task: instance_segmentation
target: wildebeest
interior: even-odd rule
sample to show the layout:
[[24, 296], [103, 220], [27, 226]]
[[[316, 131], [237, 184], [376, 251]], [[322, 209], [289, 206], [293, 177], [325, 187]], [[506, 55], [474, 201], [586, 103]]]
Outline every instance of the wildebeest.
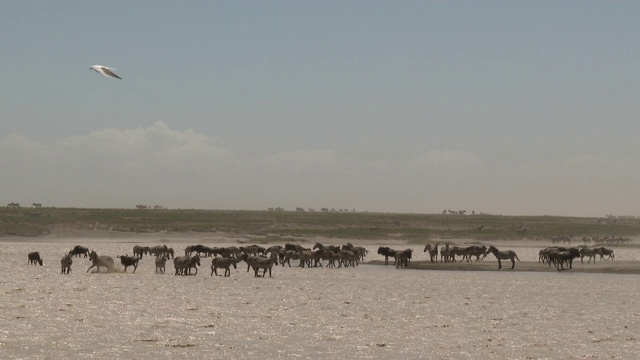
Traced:
[[583, 263], [583, 259], [584, 257], [588, 257], [588, 265], [593, 257], [594, 263], [594, 265], [596, 261], [596, 257], [597, 253], [595, 249], [583, 248], [582, 247], [579, 251], [580, 253], [581, 263]]
[[520, 261], [516, 254], [513, 250], [500, 251], [495, 247], [490, 245], [486, 252], [486, 254], [492, 253], [496, 258], [498, 261], [499, 265], [498, 269], [501, 269], [501, 260], [505, 260], [507, 259], [511, 260], [512, 264], [512, 270], [515, 266], [515, 262], [514, 258]]
[[412, 256], [413, 249], [409, 248], [401, 251], [397, 251], [395, 255], [395, 260], [396, 268], [408, 267]]
[[230, 268], [233, 265], [234, 269], [238, 267], [237, 266], [235, 257], [213, 257], [211, 267], [212, 270], [211, 275], [216, 274], [218, 277], [217, 270], [219, 268], [224, 268], [225, 270], [224, 277], [230, 276], [231, 271]]
[[136, 246], [133, 247], [133, 256], [137, 257], [141, 260], [144, 254], [148, 254], [149, 248], [150, 247], [144, 247], [136, 245]]
[[43, 262], [41, 257], [40, 256], [39, 252], [35, 251], [37, 252], [32, 252], [28, 254], [28, 263], [34, 265], [39, 264], [41, 267], [43, 264]]
[[133, 274], [137, 270], [138, 262], [141, 259], [135, 256], [130, 256], [126, 255], [122, 256], [118, 255], [117, 258], [119, 258], [121, 262], [121, 263], [124, 267], [124, 272], [127, 272], [127, 267], [131, 266], [135, 267], [134, 268]]
[[565, 251], [558, 252], [552, 254], [552, 258], [556, 266], [558, 271], [567, 270], [563, 266], [564, 263], [568, 263], [571, 270], [572, 264], [574, 258], [580, 257], [580, 252], [578, 248], [572, 247]]
[[73, 262], [72, 257], [71, 255], [67, 254], [62, 257], [61, 262], [61, 273], [64, 274], [69, 274], [71, 271], [71, 266]]
[[75, 257], [79, 257], [80, 255], [84, 255], [85, 259], [87, 257], [89, 257], [90, 253], [89, 249], [85, 247], [78, 245], [76, 245], [69, 253], [69, 255], [71, 255]]
[[385, 258], [385, 265], [388, 265], [389, 261], [388, 262], [389, 257], [395, 257], [395, 255], [397, 251], [385, 246], [380, 246], [378, 249], [377, 253], [384, 256]]
[[[594, 249], [598, 255], [600, 255], [601, 260], [613, 260], [615, 256], [614, 257], [614, 252], [613, 250], [602, 247], [599, 247]], [[605, 256], [607, 256], [607, 259], [605, 259]]]
[[113, 271], [114, 269], [114, 262], [111, 256], [98, 256], [96, 252], [95, 251], [91, 251], [89, 257], [89, 258], [92, 263], [92, 265], [88, 268], [87, 273], [91, 268], [96, 267], [98, 272], [100, 271], [100, 267], [106, 267], [108, 270]]

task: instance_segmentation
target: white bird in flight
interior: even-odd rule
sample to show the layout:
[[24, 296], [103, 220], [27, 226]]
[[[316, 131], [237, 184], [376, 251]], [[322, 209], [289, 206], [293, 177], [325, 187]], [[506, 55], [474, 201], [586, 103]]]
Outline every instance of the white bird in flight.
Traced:
[[115, 69], [100, 65], [92, 65], [90, 69], [94, 70], [99, 73], [106, 77], [114, 77], [120, 79], [122, 79], [112, 71], [116, 70]]

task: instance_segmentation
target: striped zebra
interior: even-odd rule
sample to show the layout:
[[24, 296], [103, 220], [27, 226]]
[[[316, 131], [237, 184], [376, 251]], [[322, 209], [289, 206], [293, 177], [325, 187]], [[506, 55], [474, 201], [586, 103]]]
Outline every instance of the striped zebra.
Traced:
[[237, 267], [236, 263], [238, 263], [234, 257], [213, 257], [211, 267], [212, 272], [211, 273], [211, 277], [215, 273], [216, 276], [218, 276], [217, 271], [218, 268], [224, 268], [225, 270], [224, 276], [226, 277], [230, 276], [231, 271], [229, 267], [233, 266], [235, 270]]
[[256, 257], [250, 264], [254, 271], [255, 277], [259, 277], [259, 270], [263, 270], [262, 278], [266, 276], [267, 269], [271, 278], [272, 276], [272, 268], [274, 264], [277, 265], [277, 256], [271, 256], [269, 257]]
[[433, 264], [435, 257], [435, 261], [437, 262], [438, 250], [438, 244], [435, 244], [435, 246], [430, 245], [432, 244], [427, 244], [424, 249], [423, 252], [428, 252], [430, 257], [430, 260]]
[[277, 253], [284, 268], [285, 264], [289, 265], [290, 268], [291, 266], [290, 261], [293, 260], [298, 260], [300, 259], [299, 254], [298, 252], [292, 251], [284, 251], [284, 250]]
[[515, 265], [515, 260], [513, 259], [518, 259], [516, 260], [520, 261], [515, 252], [511, 250], [501, 251], [500, 251], [495, 247], [491, 245], [488, 249], [487, 248], [486, 254], [492, 253], [496, 258], [498, 261], [499, 265], [498, 269], [501, 269], [501, 260], [505, 260], [509, 259], [512, 263], [512, 268], [510, 269], [514, 269]]
[[175, 275], [190, 275], [192, 267], [195, 271], [194, 276], [197, 275], [198, 270], [197, 266], [200, 266], [200, 255], [196, 255], [192, 257], [186, 256], [178, 256], [173, 259], [175, 271]]

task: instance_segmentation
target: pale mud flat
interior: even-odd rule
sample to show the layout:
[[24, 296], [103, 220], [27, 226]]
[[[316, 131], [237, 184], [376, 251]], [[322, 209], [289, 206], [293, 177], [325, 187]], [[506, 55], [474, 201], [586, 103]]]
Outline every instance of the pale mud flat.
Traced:
[[[264, 358], [423, 359], [636, 359], [640, 353], [640, 279], [638, 275], [565, 272], [461, 271], [398, 270], [393, 267], [363, 264], [355, 268], [274, 268], [272, 278], [255, 278], [242, 262], [228, 278], [210, 276], [210, 259], [204, 259], [197, 276], [174, 276], [172, 262], [167, 262], [167, 275], [155, 274], [153, 260], [145, 255], [135, 273], [85, 273], [90, 264], [85, 258], [74, 258], [71, 275], [61, 275], [59, 261], [62, 254], [76, 244], [85, 245], [101, 254], [113, 256], [130, 252], [134, 244], [167, 244], [180, 253], [187, 243], [204, 243], [208, 241], [175, 239], [161, 241], [159, 237], [134, 239], [76, 239], [3, 241], [0, 248], [0, 359], [50, 359], [67, 358], [122, 359], [194, 358], [233, 359]], [[635, 261], [640, 255], [637, 249], [616, 249], [616, 260]], [[27, 253], [36, 250], [43, 254], [44, 267], [27, 265]], [[537, 260], [537, 248], [524, 247], [517, 250], [521, 260]], [[376, 253], [378, 244], [371, 244], [367, 261], [381, 259]], [[420, 246], [398, 246], [415, 248], [417, 261], [426, 259]]]

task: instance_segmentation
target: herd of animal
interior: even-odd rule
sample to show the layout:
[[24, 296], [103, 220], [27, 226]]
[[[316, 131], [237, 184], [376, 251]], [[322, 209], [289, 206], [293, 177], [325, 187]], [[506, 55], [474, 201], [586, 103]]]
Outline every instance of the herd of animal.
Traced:
[[[175, 275], [196, 275], [201, 264], [201, 258], [211, 257], [211, 275], [218, 275], [218, 269], [224, 269], [223, 276], [231, 276], [231, 267], [236, 268], [239, 262], [244, 261], [247, 265], [247, 272], [252, 268], [256, 277], [265, 276], [267, 272], [272, 276], [273, 265], [291, 266], [291, 260], [299, 260], [298, 267], [324, 267], [322, 261], [326, 261], [326, 268], [356, 267], [364, 259], [368, 252], [365, 248], [348, 243], [344, 245], [324, 245], [317, 242], [311, 249], [298, 244], [273, 245], [267, 248], [258, 245], [219, 247], [210, 247], [203, 245], [189, 245], [184, 250], [184, 255], [176, 256], [173, 249], [164, 245], [152, 246], [133, 246], [133, 256], [125, 255], [117, 255], [126, 273], [130, 266], [135, 272], [144, 255], [154, 258], [156, 273], [165, 274], [167, 260], [173, 260]], [[499, 250], [494, 246], [477, 245], [465, 247], [451, 246], [447, 244], [440, 249], [437, 244], [427, 244], [422, 252], [427, 253], [431, 262], [438, 262], [438, 255], [441, 263], [457, 262], [456, 256], [462, 257], [458, 261], [477, 262], [484, 259], [491, 253], [498, 261], [498, 269], [502, 269], [502, 260], [511, 260], [511, 269], [515, 269], [515, 261], [521, 261], [513, 250]], [[582, 263], [586, 256], [589, 263], [598, 256], [603, 260], [614, 260], [614, 251], [603, 247], [592, 248], [551, 246], [539, 251], [539, 263], [555, 266], [558, 271], [572, 269], [573, 260], [579, 258]], [[77, 245], [60, 259], [61, 274], [70, 274], [73, 258], [82, 256], [92, 262], [87, 272], [94, 268], [99, 272], [101, 268], [115, 272], [115, 262], [111, 256], [101, 255], [82, 246]], [[377, 253], [384, 257], [385, 265], [389, 265], [389, 259], [393, 259], [396, 269], [409, 267], [413, 252], [411, 248], [399, 250], [384, 246], [379, 246]], [[29, 265], [44, 264], [38, 251], [27, 254]]]
[[[316, 243], [313, 248], [306, 248], [298, 244], [275, 245], [267, 248], [258, 245], [219, 247], [210, 247], [203, 245], [192, 245], [185, 248], [184, 255], [176, 256], [174, 250], [166, 245], [150, 247], [137, 245], [133, 247], [133, 256], [125, 255], [116, 256], [124, 267], [124, 273], [131, 266], [136, 271], [139, 263], [145, 255], [154, 258], [155, 264], [155, 273], [166, 273], [166, 262], [172, 258], [176, 275], [197, 275], [198, 269], [201, 264], [201, 258], [211, 257], [211, 275], [218, 275], [218, 269], [224, 269], [224, 276], [230, 276], [231, 272], [230, 267], [237, 268], [237, 264], [243, 260], [247, 265], [247, 272], [252, 268], [256, 277], [265, 276], [267, 272], [272, 276], [272, 267], [279, 264], [291, 266], [291, 260], [299, 260], [298, 267], [324, 267], [322, 261], [327, 261], [327, 268], [337, 268], [355, 266], [366, 256], [368, 251], [363, 247], [353, 245], [349, 243], [339, 246]], [[70, 274], [73, 258], [82, 256], [89, 259], [91, 266], [87, 269], [87, 273], [94, 267], [98, 273], [102, 267], [108, 271], [115, 271], [115, 262], [111, 256], [100, 255], [81, 245], [77, 245], [60, 259], [61, 274]], [[38, 251], [28, 253], [28, 263], [34, 265], [38, 264], [42, 266], [43, 262]]]
[[[476, 245], [465, 247], [460, 247], [456, 246], [450, 247], [448, 243], [442, 248], [438, 249], [438, 245], [427, 244], [422, 252], [428, 253], [431, 262], [438, 262], [438, 255], [440, 255], [440, 263], [449, 263], [456, 262], [456, 256], [461, 256], [460, 261], [472, 262], [474, 257], [476, 262], [486, 258], [487, 255], [492, 254], [498, 261], [498, 269], [502, 269], [502, 260], [510, 260], [512, 264], [511, 270], [515, 268], [515, 260], [520, 261], [515, 251], [511, 250], [500, 251], [494, 245], [489, 247]], [[539, 263], [544, 263], [555, 266], [558, 271], [565, 270], [572, 268], [573, 260], [579, 257], [582, 263], [584, 258], [588, 257], [589, 264], [592, 258], [595, 264], [596, 255], [599, 255], [601, 260], [614, 260], [614, 251], [603, 247], [590, 248], [584, 247], [574, 247], [568, 248], [557, 246], [552, 246], [539, 251]], [[389, 259], [393, 257], [396, 268], [408, 267], [414, 249], [397, 250], [384, 246], [378, 248], [377, 253], [385, 257], [385, 265], [389, 265]]]

